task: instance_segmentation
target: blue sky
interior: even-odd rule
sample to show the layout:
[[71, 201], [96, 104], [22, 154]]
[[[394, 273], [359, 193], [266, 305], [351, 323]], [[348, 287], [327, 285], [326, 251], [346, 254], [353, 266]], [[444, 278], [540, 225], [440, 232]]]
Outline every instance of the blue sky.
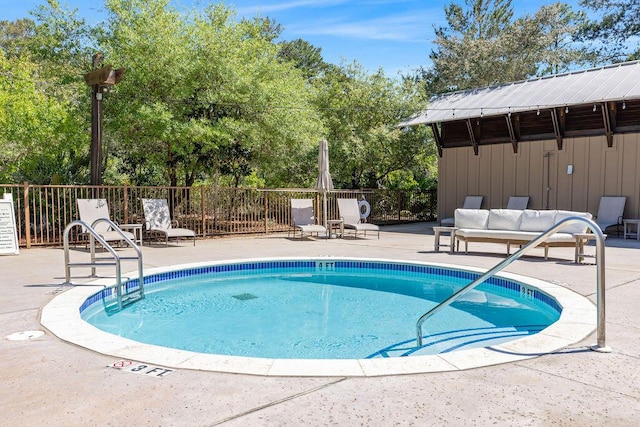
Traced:
[[[399, 72], [407, 73], [423, 65], [427, 65], [434, 35], [433, 26], [444, 25], [444, 6], [452, 2], [462, 4], [464, 0], [228, 0], [224, 2], [237, 11], [239, 16], [252, 17], [258, 15], [270, 17], [284, 27], [282, 38], [288, 40], [301, 38], [322, 49], [325, 61], [338, 64], [343, 60], [349, 62], [356, 60], [371, 72], [383, 67], [388, 76], [393, 77]], [[0, 20], [12, 20], [28, 16], [28, 12], [46, 0], [0, 0]], [[78, 8], [80, 14], [90, 22], [97, 22], [102, 18], [101, 13], [104, 3], [99, 0], [60, 0], [74, 8]], [[558, 0], [512, 0], [516, 16], [535, 13], [541, 6], [551, 4]], [[171, 0], [177, 8], [197, 7], [208, 2], [195, 0]], [[574, 7], [579, 0], [566, 0]]]

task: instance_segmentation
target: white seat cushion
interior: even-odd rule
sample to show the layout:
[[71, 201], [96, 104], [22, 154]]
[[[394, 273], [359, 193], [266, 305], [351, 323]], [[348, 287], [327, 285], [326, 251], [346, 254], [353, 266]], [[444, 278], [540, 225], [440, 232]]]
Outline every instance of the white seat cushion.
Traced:
[[166, 233], [167, 237], [169, 238], [176, 237], [191, 237], [195, 238], [195, 232], [192, 230], [180, 228], [169, 228], [171, 229], [163, 230], [157, 230], [160, 232]]
[[459, 228], [470, 229], [487, 229], [489, 214], [489, 210], [475, 209], [456, 209], [454, 213], [455, 219], [455, 226]]
[[541, 232], [546, 230], [555, 224], [555, 219], [557, 211], [553, 210], [524, 210], [522, 213], [522, 217], [519, 231], [526, 231]]
[[[587, 212], [578, 212], [558, 210], [556, 217], [556, 223], [557, 223], [564, 219], [571, 217], [580, 217], [589, 219], [593, 218], [591, 214]], [[587, 229], [587, 225], [583, 222], [579, 222], [574, 224], [568, 225], [560, 230], [563, 233], [567, 233], [571, 234], [578, 233], [585, 233]]]
[[488, 222], [488, 229], [493, 230], [519, 230], [523, 210], [497, 209], [491, 209], [490, 212]]

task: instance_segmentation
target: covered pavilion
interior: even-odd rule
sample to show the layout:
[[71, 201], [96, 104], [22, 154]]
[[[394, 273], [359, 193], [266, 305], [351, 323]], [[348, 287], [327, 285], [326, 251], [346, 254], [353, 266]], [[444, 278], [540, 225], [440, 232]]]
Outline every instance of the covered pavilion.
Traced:
[[625, 218], [640, 218], [640, 172], [637, 166], [640, 162], [640, 61], [634, 61], [597, 68], [549, 76], [495, 86], [444, 94], [433, 98], [427, 108], [403, 122], [400, 126], [429, 125], [439, 153], [438, 216], [442, 218], [452, 215], [454, 208], [461, 206], [466, 195], [484, 195], [483, 209], [505, 207], [509, 196], [530, 196], [529, 207], [535, 209], [563, 209], [596, 213], [601, 196], [627, 196]]

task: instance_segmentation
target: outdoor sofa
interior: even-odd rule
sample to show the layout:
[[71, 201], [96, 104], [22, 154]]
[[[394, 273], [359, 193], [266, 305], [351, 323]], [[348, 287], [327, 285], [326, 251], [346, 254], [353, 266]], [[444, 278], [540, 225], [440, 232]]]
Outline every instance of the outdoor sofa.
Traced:
[[[477, 209], [456, 209], [455, 214], [455, 239], [459, 250], [460, 241], [465, 242], [465, 253], [468, 253], [468, 242], [486, 242], [507, 244], [507, 255], [510, 255], [510, 245], [525, 245], [558, 222], [566, 218], [575, 216], [591, 219], [591, 214], [587, 212], [578, 212], [559, 210], [528, 210], [494, 209], [489, 210]], [[548, 247], [575, 247], [578, 243], [575, 234], [585, 234], [588, 226], [584, 223], [575, 223], [567, 225], [558, 232], [550, 236], [540, 244], [544, 249], [544, 258], [548, 259]]]

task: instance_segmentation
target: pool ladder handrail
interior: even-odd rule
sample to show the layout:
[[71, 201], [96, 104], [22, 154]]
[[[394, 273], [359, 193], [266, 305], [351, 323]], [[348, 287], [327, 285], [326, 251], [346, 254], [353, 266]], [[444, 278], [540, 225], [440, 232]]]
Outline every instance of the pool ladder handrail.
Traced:
[[[96, 267], [101, 266], [115, 265], [116, 271], [116, 287], [117, 309], [121, 310], [126, 302], [134, 302], [133, 298], [126, 301], [123, 300], [123, 288], [122, 279], [121, 260], [138, 260], [138, 277], [137, 300], [144, 298], [144, 286], [143, 263], [142, 252], [138, 245], [134, 242], [113, 222], [107, 218], [99, 218], [90, 225], [86, 222], [81, 220], [74, 220], [65, 227], [63, 239], [65, 267], [65, 284], [71, 285], [71, 267], [91, 267], [91, 277], [97, 277], [96, 272]], [[71, 263], [69, 252], [69, 235], [71, 228], [81, 225], [90, 236], [90, 249], [91, 259], [89, 263]], [[107, 223], [111, 228], [119, 234], [126, 243], [136, 251], [137, 256], [121, 257], [112, 246], [107, 243], [95, 229], [95, 226], [102, 222]], [[104, 262], [109, 258], [97, 258], [95, 254], [95, 242], [96, 240], [109, 252], [112, 258], [111, 262]], [[124, 295], [128, 297], [134, 294], [125, 290]]]
[[459, 290], [421, 316], [416, 323], [417, 347], [423, 346], [422, 331], [422, 325], [429, 318], [450, 304], [459, 297], [487, 280], [527, 253], [554, 233], [568, 225], [583, 222], [593, 233], [595, 237], [596, 247], [595, 259], [596, 265], [597, 299], [597, 344], [592, 346], [591, 350], [602, 352], [611, 352], [611, 348], [606, 345], [605, 328], [605, 252], [604, 235], [599, 226], [593, 221], [587, 218], [574, 216], [566, 218], [551, 227], [517, 251], [470, 283]]

